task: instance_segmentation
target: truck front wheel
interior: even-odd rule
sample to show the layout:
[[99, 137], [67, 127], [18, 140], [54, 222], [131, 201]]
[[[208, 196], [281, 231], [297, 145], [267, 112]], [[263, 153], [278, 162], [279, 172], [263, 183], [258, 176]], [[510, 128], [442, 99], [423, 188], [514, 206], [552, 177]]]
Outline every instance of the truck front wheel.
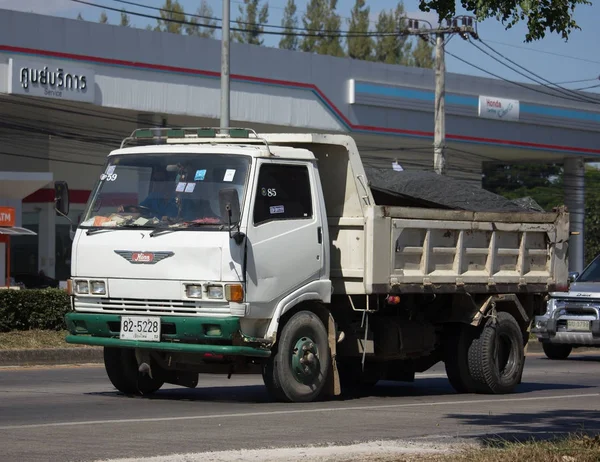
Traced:
[[330, 366], [331, 357], [328, 341], [327, 330], [318, 316], [311, 311], [300, 311], [292, 316], [283, 327], [273, 355], [265, 367], [263, 373], [263, 377], [267, 389], [273, 398], [280, 401], [299, 402], [309, 402], [318, 399], [326, 384]]
[[104, 363], [107, 374], [111, 382], [116, 389], [125, 394], [134, 395], [145, 395], [153, 393], [160, 389], [165, 382], [154, 379], [147, 375], [142, 374], [138, 372], [138, 366], [134, 349], [104, 347]]

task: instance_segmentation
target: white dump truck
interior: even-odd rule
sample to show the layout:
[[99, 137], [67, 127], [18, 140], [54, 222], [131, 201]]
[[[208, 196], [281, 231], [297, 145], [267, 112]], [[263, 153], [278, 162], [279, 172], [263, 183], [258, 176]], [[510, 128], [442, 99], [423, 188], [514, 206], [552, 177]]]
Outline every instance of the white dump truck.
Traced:
[[[566, 256], [569, 231], [568, 215], [563, 208], [546, 214], [519, 208], [502, 211], [452, 209], [395, 189], [404, 172], [365, 167], [352, 136], [319, 134], [257, 134], [253, 130], [232, 128], [137, 129], [109, 157], [73, 238], [71, 279], [72, 309], [66, 316], [69, 343], [103, 346], [106, 371], [111, 383], [123, 393], [148, 395], [159, 390], [164, 383], [196, 387], [199, 373], [260, 371], [272, 399], [295, 402], [313, 401], [375, 384], [378, 380], [405, 381], [443, 361], [450, 381], [456, 392], [510, 393], [521, 381], [530, 326], [535, 315], [544, 313], [546, 294], [566, 288], [568, 276]], [[487, 192], [480, 189], [469, 201], [476, 207]], [[56, 208], [63, 212], [69, 203], [64, 192]], [[457, 195], [445, 190], [442, 194], [450, 198]], [[388, 184], [377, 186], [384, 176]]]

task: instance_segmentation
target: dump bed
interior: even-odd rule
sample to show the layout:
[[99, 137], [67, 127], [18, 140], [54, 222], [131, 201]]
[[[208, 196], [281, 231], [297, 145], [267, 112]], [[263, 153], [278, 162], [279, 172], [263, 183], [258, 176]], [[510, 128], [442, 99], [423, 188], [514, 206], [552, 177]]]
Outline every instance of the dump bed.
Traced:
[[[301, 147], [311, 150], [317, 159], [327, 212], [331, 245], [330, 274], [336, 293], [361, 294], [365, 293], [414, 292], [448, 293], [462, 291], [473, 293], [544, 293], [566, 285], [568, 276], [567, 251], [569, 232], [569, 217], [564, 209], [549, 213], [527, 210], [471, 185], [460, 189], [461, 201], [473, 210], [451, 210], [460, 206], [455, 197], [446, 200], [424, 190], [420, 199], [406, 186], [399, 198], [394, 196], [393, 186], [376, 188], [364, 167], [354, 140], [345, 135], [275, 134], [265, 136], [271, 143]], [[436, 209], [431, 200], [439, 201], [440, 207]], [[388, 171], [393, 172], [391, 158]], [[393, 206], [401, 203], [413, 206]], [[485, 209], [504, 210], [490, 212]]]

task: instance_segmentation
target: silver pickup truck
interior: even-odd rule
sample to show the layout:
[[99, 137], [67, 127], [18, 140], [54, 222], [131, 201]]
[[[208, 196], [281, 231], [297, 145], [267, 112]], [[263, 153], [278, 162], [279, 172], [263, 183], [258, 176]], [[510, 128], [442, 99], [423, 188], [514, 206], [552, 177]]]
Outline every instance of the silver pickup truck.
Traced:
[[571, 283], [568, 292], [553, 292], [549, 296], [545, 315], [535, 317], [534, 324], [532, 331], [543, 345], [543, 349], [548, 359], [567, 359], [573, 348], [582, 347], [600, 347], [600, 254], [580, 273], [570, 273], [569, 278]]

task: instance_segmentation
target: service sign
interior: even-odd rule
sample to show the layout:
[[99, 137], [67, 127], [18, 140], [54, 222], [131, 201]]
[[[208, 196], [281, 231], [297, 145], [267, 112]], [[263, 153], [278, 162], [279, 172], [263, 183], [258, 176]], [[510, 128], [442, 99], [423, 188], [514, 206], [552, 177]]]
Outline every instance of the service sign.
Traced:
[[16, 222], [15, 208], [11, 207], [0, 207], [0, 227], [14, 227]]
[[93, 70], [71, 66], [69, 62], [61, 62], [57, 65], [57, 61], [29, 60], [30, 59], [11, 58], [9, 62], [8, 93], [73, 101], [93, 103], [95, 96], [95, 74]]
[[478, 114], [480, 117], [503, 120], [514, 121], [519, 120], [519, 101], [507, 99], [485, 96], [479, 96], [479, 105]]

